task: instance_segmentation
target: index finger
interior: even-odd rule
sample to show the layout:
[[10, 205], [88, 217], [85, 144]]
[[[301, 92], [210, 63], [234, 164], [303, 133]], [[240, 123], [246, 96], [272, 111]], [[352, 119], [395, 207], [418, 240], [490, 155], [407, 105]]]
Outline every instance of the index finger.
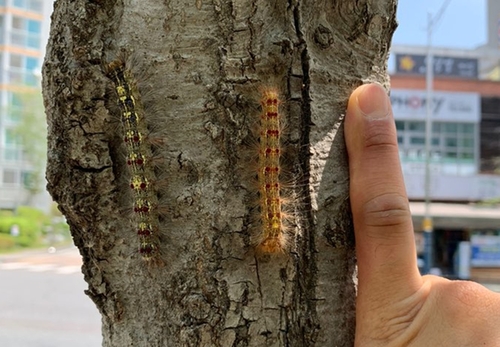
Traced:
[[421, 286], [421, 277], [418, 272], [413, 227], [399, 158], [395, 125], [388, 96], [383, 88], [375, 83], [359, 87], [354, 91], [349, 100], [345, 124], [345, 136], [349, 159], [351, 205], [354, 223], [358, 264], [359, 295], [364, 295], [366, 287], [374, 295], [391, 293], [406, 296], [415, 292]]

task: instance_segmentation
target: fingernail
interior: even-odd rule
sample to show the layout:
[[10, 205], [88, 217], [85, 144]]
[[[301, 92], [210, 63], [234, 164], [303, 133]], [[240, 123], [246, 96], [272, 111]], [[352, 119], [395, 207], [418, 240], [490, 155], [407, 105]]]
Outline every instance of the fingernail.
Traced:
[[390, 106], [389, 108], [389, 99], [384, 88], [380, 84], [372, 83], [374, 84], [365, 85], [357, 97], [358, 106], [361, 113], [371, 120], [382, 119], [387, 118], [389, 115]]

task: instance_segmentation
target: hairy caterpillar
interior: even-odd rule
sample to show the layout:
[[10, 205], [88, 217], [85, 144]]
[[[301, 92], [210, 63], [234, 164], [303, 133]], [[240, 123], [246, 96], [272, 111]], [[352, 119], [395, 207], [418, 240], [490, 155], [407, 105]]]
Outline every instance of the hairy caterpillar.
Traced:
[[140, 94], [132, 74], [122, 58], [107, 64], [107, 74], [112, 80], [118, 98], [117, 102], [120, 108], [123, 133], [123, 139], [127, 153], [126, 160], [130, 175], [129, 185], [134, 199], [133, 208], [136, 225], [136, 230], [139, 240], [139, 252], [144, 260], [151, 260], [158, 252], [157, 236], [159, 228], [158, 211], [157, 212], [158, 199], [154, 184], [157, 180], [151, 163], [152, 151], [150, 144], [146, 141], [148, 130]]
[[258, 241], [258, 248], [265, 253], [275, 253], [284, 251], [287, 244], [287, 235], [284, 229], [284, 215], [282, 209], [283, 200], [280, 176], [282, 168], [280, 164], [281, 152], [281, 136], [282, 122], [279, 111], [279, 104], [278, 93], [274, 90], [265, 90], [261, 102], [263, 111], [260, 117], [258, 171], [257, 177], [259, 189], [259, 202], [261, 229]]

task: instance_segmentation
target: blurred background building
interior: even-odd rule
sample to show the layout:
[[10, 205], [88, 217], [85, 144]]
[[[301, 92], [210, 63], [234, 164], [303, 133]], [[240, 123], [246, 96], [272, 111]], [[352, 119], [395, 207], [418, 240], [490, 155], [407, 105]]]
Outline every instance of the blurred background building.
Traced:
[[423, 253], [422, 236], [423, 227], [425, 191], [424, 181], [426, 160], [425, 141], [426, 130], [425, 126], [427, 102], [431, 102], [432, 116], [432, 132], [430, 154], [430, 212], [433, 222], [433, 240], [434, 266], [450, 277], [457, 276], [458, 249], [461, 242], [468, 244], [470, 253], [470, 275], [474, 278], [493, 276], [500, 281], [500, 0], [487, 0], [487, 44], [472, 50], [452, 49], [433, 47], [433, 89], [431, 101], [427, 100], [426, 87], [426, 62], [427, 46], [415, 46], [393, 45], [390, 62], [391, 80], [391, 97], [396, 123], [401, 160], [416, 232], [419, 254]]
[[[44, 173], [32, 163], [44, 160], [41, 158], [33, 158], [34, 153], [27, 153], [27, 147], [22, 145], [20, 124], [26, 112], [40, 115], [44, 113], [40, 95], [40, 72], [48, 36], [53, 0], [0, 0], [0, 209], [14, 209], [20, 205], [30, 205], [48, 210], [50, 199], [45, 191], [45, 181], [39, 177]], [[45, 123], [39, 131], [44, 133]]]

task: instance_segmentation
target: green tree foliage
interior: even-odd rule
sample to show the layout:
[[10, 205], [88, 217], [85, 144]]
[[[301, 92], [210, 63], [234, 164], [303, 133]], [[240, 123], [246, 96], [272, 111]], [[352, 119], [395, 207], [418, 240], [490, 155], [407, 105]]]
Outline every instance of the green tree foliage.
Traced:
[[23, 156], [29, 163], [29, 167], [25, 174], [23, 179], [25, 188], [33, 195], [39, 193], [44, 187], [44, 172], [47, 160], [47, 147], [46, 142], [47, 134], [46, 123], [41, 93], [40, 89], [37, 88], [15, 93], [15, 97], [17, 101], [10, 111], [17, 114], [18, 123], [15, 129], [15, 133], [23, 147]]

